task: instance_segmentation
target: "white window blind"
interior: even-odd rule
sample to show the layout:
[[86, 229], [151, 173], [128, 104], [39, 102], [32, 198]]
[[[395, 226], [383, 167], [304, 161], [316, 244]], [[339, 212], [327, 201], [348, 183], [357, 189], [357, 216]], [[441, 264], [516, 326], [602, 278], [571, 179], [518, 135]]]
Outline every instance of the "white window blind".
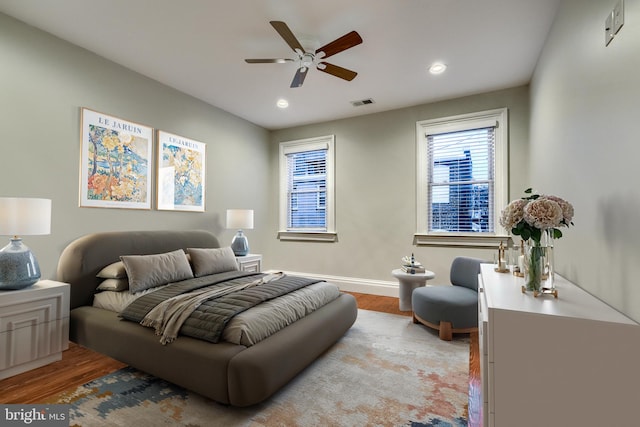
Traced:
[[327, 148], [307, 151], [298, 151], [286, 154], [287, 162], [287, 230], [304, 230], [327, 231], [326, 204], [327, 166]]
[[495, 138], [495, 126], [482, 128], [426, 135], [428, 171], [427, 183], [428, 217], [428, 232], [457, 232], [462, 233], [494, 231], [494, 212], [493, 208], [495, 171], [494, 162]]

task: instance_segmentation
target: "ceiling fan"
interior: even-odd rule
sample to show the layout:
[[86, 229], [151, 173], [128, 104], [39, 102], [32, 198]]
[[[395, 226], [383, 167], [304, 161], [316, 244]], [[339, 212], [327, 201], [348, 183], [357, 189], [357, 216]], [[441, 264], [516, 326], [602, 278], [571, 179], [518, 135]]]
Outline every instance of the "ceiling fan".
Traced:
[[297, 55], [297, 59], [284, 58], [264, 59], [244, 59], [248, 63], [279, 63], [294, 62], [298, 61], [299, 65], [298, 69], [293, 79], [290, 88], [296, 88], [302, 86], [305, 78], [310, 67], [315, 65], [316, 69], [348, 81], [353, 80], [357, 74], [356, 72], [342, 67], [325, 62], [324, 59], [362, 43], [362, 39], [356, 31], [352, 31], [337, 39], [313, 51], [306, 51], [287, 25], [287, 24], [281, 21], [270, 21], [270, 23], [279, 34]]

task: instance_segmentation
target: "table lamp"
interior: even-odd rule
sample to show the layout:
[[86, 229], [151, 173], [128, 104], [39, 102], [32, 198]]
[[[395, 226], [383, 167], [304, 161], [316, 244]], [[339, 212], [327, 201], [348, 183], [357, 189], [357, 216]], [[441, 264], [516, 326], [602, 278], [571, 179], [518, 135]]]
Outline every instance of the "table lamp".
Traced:
[[249, 246], [247, 238], [243, 233], [243, 229], [253, 229], [253, 210], [239, 209], [228, 209], [226, 219], [226, 229], [239, 229], [233, 238], [231, 244], [231, 248], [236, 256], [246, 256], [249, 252]]
[[19, 236], [26, 235], [39, 235], [50, 234], [51, 212], [51, 199], [0, 197], [0, 235], [7, 235], [12, 236], [9, 244], [0, 250], [0, 290], [15, 290], [25, 288], [34, 284], [40, 279], [41, 275], [39, 264], [30, 249], [24, 244]]

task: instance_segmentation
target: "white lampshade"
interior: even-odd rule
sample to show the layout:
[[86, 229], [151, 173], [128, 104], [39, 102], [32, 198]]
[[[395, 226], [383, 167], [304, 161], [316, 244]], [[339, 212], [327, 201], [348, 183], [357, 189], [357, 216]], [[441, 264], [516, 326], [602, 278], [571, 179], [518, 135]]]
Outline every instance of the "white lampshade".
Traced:
[[253, 210], [243, 209], [228, 209], [226, 212], [226, 229], [253, 229], [254, 219], [253, 220], [254, 214]]
[[51, 222], [51, 199], [29, 198], [22, 198], [0, 197], [0, 235], [18, 236], [23, 235], [39, 235], [50, 234]]

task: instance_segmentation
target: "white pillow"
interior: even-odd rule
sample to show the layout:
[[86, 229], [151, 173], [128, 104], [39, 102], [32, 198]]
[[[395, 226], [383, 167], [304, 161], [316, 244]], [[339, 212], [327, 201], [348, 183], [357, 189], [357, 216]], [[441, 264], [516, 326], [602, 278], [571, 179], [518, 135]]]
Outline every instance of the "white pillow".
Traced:
[[124, 291], [129, 289], [129, 283], [127, 277], [119, 279], [120, 278], [109, 278], [102, 281], [97, 288], [97, 290], [102, 291], [108, 291], [119, 292]]

